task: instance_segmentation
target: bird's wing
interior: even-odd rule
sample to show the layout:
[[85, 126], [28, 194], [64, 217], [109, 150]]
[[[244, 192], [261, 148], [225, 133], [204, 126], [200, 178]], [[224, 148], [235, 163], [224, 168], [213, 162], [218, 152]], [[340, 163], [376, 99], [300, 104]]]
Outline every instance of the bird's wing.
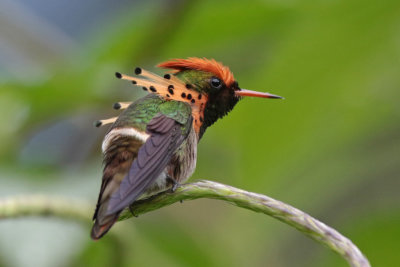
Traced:
[[163, 114], [159, 113], [147, 125], [147, 132], [150, 136], [143, 145], [139, 149], [137, 158], [133, 162], [127, 174], [123, 179], [118, 190], [112, 194], [108, 206], [106, 215], [110, 215], [119, 212], [128, 206], [140, 196], [150, 185], [154, 183], [157, 178], [165, 169], [174, 153], [180, 146], [191, 129], [192, 117], [187, 121], [187, 125], [183, 125], [174, 119]]

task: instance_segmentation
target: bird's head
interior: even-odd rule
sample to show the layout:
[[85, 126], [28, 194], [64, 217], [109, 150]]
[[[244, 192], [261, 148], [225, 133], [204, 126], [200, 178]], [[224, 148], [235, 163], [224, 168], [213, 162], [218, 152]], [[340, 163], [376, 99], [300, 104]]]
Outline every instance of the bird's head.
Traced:
[[217, 120], [231, 111], [238, 101], [243, 97], [249, 96], [267, 98], [283, 98], [279, 96], [267, 93], [248, 90], [240, 88], [232, 73], [229, 68], [212, 59], [190, 57], [186, 59], [175, 59], [158, 64], [158, 67], [173, 70], [169, 73], [165, 74], [163, 78], [140, 68], [135, 68], [135, 74], [140, 77], [135, 78], [117, 73], [116, 77], [129, 80], [134, 84], [142, 87], [149, 92], [158, 94], [167, 100], [172, 100], [190, 103], [192, 110], [192, 114], [194, 118], [194, 125], [197, 133], [201, 137], [205, 130]]

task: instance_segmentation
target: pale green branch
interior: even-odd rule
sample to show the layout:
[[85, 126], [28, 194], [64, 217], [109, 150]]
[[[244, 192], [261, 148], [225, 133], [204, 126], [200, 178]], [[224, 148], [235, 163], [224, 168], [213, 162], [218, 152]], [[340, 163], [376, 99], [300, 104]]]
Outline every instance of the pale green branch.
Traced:
[[6, 218], [14, 218], [30, 216], [52, 216], [82, 222], [87, 224], [91, 222], [91, 216], [93, 209], [90, 204], [83, 200], [55, 196], [35, 195], [22, 195], [20, 196], [16, 196], [10, 197], [0, 200], [0, 220]]
[[[201, 198], [217, 199], [226, 201], [240, 207], [271, 216], [295, 228], [315, 240], [325, 245], [340, 255], [353, 267], [369, 267], [370, 265], [367, 259], [353, 243], [348, 239], [335, 230], [307, 214], [287, 204], [264, 195], [249, 192], [236, 188], [218, 183], [205, 180], [182, 185], [174, 192], [166, 191], [155, 196], [135, 202], [130, 209], [125, 210], [121, 215], [120, 220], [128, 219], [133, 214], [138, 215], [152, 211], [172, 204], [176, 202]], [[12, 218], [26, 216], [54, 216], [86, 222], [90, 222], [90, 216], [93, 211], [86, 202], [55, 197], [35, 196], [22, 196], [0, 200], [0, 219], [5, 218]]]
[[125, 210], [121, 215], [120, 220], [126, 219], [132, 216], [131, 211], [135, 216], [167, 206], [179, 201], [203, 198], [217, 199], [226, 201], [240, 207], [271, 216], [295, 228], [315, 240], [327, 246], [340, 255], [353, 267], [369, 267], [370, 265], [367, 259], [355, 245], [348, 239], [335, 230], [307, 214], [287, 204], [264, 195], [249, 192], [226, 185], [209, 181], [204, 180], [193, 183], [185, 184], [179, 187], [175, 192], [167, 191], [161, 193], [153, 197], [136, 202], [132, 205], [130, 210]]

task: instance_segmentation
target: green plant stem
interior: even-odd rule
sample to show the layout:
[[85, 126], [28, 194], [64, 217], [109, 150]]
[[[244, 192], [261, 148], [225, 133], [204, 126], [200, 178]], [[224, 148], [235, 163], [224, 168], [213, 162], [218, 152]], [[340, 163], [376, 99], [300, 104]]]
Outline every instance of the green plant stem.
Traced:
[[[334, 251], [344, 258], [352, 267], [369, 267], [370, 265], [367, 259], [355, 245], [348, 239], [335, 230], [307, 214], [293, 207], [275, 199], [263, 195], [245, 191], [240, 189], [214, 182], [202, 180], [194, 183], [190, 183], [182, 185], [174, 192], [168, 191], [162, 192], [149, 198], [137, 201], [131, 205], [130, 209], [124, 210], [119, 219], [124, 220], [134, 216], [131, 214], [139, 215], [170, 205], [176, 202], [201, 198], [217, 199], [226, 201], [240, 207], [271, 216], [291, 226]], [[22, 196], [0, 200], [0, 219], [7, 218], [13, 218], [25, 216], [54, 216], [81, 221], [86, 223], [90, 221], [90, 215], [93, 211], [89, 205], [83, 201], [64, 199], [57, 197], [35, 196]]]
[[82, 222], [87, 224], [91, 224], [91, 219], [90, 214], [94, 211], [90, 204], [83, 200], [73, 199], [56, 196], [34, 195], [22, 195], [20, 196], [16, 196], [10, 197], [0, 200], [0, 219], [24, 217], [29, 216], [50, 216]]
[[315, 240], [325, 245], [340, 255], [353, 267], [368, 267], [370, 265], [367, 259], [355, 245], [348, 239], [335, 230], [307, 214], [287, 204], [264, 195], [249, 192], [226, 185], [209, 181], [204, 180], [193, 183], [183, 184], [174, 192], [166, 191], [150, 198], [138, 201], [132, 204], [130, 209], [124, 211], [120, 217], [120, 221], [132, 217], [132, 213], [138, 215], [152, 211], [172, 204], [176, 202], [201, 198], [206, 198], [222, 200], [226, 201], [240, 207], [271, 216], [295, 228]]

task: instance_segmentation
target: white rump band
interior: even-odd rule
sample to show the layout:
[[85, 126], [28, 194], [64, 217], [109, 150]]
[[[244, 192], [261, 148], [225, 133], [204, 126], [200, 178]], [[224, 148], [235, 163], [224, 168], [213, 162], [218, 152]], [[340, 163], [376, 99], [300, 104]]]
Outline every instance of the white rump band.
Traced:
[[109, 146], [111, 141], [116, 137], [119, 136], [129, 136], [134, 137], [144, 142], [151, 136], [143, 132], [139, 131], [134, 128], [117, 128], [112, 130], [105, 136], [105, 137], [102, 144], [102, 151], [105, 152]]

